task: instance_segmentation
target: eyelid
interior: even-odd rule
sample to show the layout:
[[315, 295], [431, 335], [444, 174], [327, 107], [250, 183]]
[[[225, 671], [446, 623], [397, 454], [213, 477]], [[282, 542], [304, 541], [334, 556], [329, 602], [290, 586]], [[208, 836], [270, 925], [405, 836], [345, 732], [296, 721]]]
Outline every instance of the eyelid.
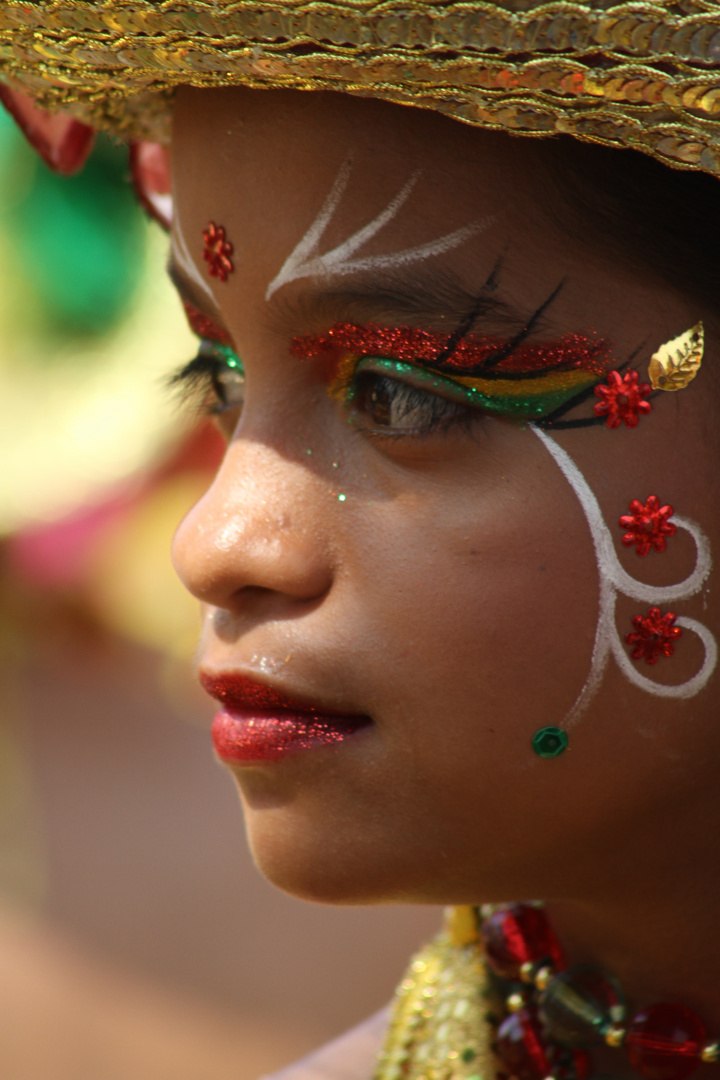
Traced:
[[338, 377], [328, 389], [329, 394], [351, 403], [353, 395], [353, 383], [361, 373], [374, 371], [412, 384], [416, 387], [486, 413], [508, 419], [529, 420], [540, 420], [585, 391], [597, 381], [594, 375], [581, 369], [557, 372], [541, 372], [522, 381], [495, 378], [488, 380], [465, 376], [449, 376], [415, 364], [384, 357], [356, 357], [346, 356], [341, 363]]
[[[464, 404], [475, 404], [472, 393], [453, 378], [407, 362], [384, 357], [361, 357], [354, 366], [353, 379], [345, 392], [351, 401], [354, 394], [352, 381], [364, 372], [375, 372], [395, 378], [401, 377], [403, 381], [422, 389]], [[336, 396], [337, 390], [331, 395]]]
[[292, 351], [302, 359], [314, 361], [327, 368], [328, 394], [347, 403], [357, 364], [380, 360], [405, 367], [385, 368], [384, 374], [416, 383], [422, 378], [428, 391], [458, 400], [469, 406], [503, 418], [540, 422], [558, 410], [568, 411], [577, 397], [578, 401], [615, 365], [609, 343], [591, 330], [586, 334], [568, 333], [554, 341], [535, 342], [521, 341], [514, 345], [492, 337], [467, 336], [455, 344], [451, 352], [447, 353], [448, 335], [413, 327], [391, 327], [374, 324], [335, 323], [322, 335], [307, 335], [292, 339]]
[[229, 333], [209, 316], [197, 308], [187, 299], [183, 298], [182, 303], [190, 328], [197, 337], [223, 345], [232, 347], [233, 343]]
[[601, 379], [613, 365], [608, 343], [592, 331], [588, 334], [568, 333], [555, 341], [535, 342], [522, 341], [511, 348], [508, 341], [488, 336], [466, 336], [456, 343], [448, 355], [447, 350], [449, 335], [414, 327], [391, 327], [372, 324], [334, 323], [325, 334], [295, 337], [292, 342], [292, 351], [303, 359], [316, 359], [347, 354], [358, 356], [383, 356], [429, 368], [450, 375], [481, 376], [489, 379], [502, 378], [522, 379], [535, 373], [581, 369]]
[[200, 351], [202, 351], [203, 346], [209, 344], [214, 354], [219, 360], [219, 366], [223, 366], [235, 370], [239, 370], [244, 376], [244, 366], [241, 359], [232, 346], [211, 339], [205, 338], [201, 340]]
[[212, 392], [218, 397], [222, 397], [218, 392], [216, 383], [222, 371], [237, 372], [244, 377], [244, 366], [241, 359], [231, 346], [207, 338], [203, 338], [194, 357], [170, 378], [169, 385], [180, 388], [184, 397], [192, 399], [199, 393], [201, 397]]

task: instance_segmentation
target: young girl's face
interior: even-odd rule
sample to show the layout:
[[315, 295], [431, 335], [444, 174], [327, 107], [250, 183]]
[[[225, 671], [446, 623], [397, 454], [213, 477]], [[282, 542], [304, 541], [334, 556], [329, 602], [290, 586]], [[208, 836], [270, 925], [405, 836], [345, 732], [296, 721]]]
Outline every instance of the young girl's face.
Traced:
[[[193, 371], [206, 382], [229, 446], [215, 483], [178, 528], [173, 555], [183, 582], [205, 604], [200, 673], [230, 709], [216, 724], [216, 744], [238, 778], [255, 859], [272, 881], [298, 895], [329, 901], [474, 901], [588, 888], [606, 861], [633, 880], [649, 840], [688, 814], [716, 814], [717, 686], [712, 668], [720, 615], [713, 597], [710, 554], [720, 539], [714, 331], [705, 310], [617, 253], [617, 246], [563, 227], [562, 197], [544, 180], [535, 143], [472, 129], [428, 113], [344, 96], [241, 90], [180, 92], [173, 145], [175, 215], [173, 272], [204, 342]], [[610, 370], [645, 383], [651, 354], [704, 317], [707, 337], [704, 365], [693, 384], [676, 393], [658, 393], [615, 428], [593, 412]], [[652, 496], [673, 507], [679, 526], [663, 552], [623, 545], [619, 518]], [[687, 620], [672, 656], [632, 659], [626, 637], [653, 606]], [[566, 729], [570, 745], [558, 758], [538, 757], [532, 737], [546, 725]], [[223, 269], [202, 257], [210, 222], [233, 244]], [[292, 708], [237, 676], [301, 703]]]

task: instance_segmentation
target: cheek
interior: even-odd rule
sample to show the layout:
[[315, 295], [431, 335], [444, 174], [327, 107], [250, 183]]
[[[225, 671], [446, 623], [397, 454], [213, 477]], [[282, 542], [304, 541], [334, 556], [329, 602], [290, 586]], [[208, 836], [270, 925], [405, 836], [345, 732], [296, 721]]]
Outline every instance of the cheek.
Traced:
[[404, 723], [397, 725], [418, 752], [433, 758], [448, 742], [448, 734], [473, 734], [473, 741], [484, 755], [489, 747], [476, 742], [481, 727], [502, 760], [531, 754], [530, 739], [539, 726], [562, 723], [587, 677], [597, 618], [598, 579], [591, 539], [578, 502], [554, 464], [543, 460], [523, 441], [530, 463], [512, 453], [491, 485], [482, 481], [461, 487], [448, 483], [376, 506], [362, 546], [365, 556], [358, 572], [366, 600], [359, 610], [372, 613], [363, 640], [376, 643], [366, 659], [375, 670], [380, 717], [384, 708]]

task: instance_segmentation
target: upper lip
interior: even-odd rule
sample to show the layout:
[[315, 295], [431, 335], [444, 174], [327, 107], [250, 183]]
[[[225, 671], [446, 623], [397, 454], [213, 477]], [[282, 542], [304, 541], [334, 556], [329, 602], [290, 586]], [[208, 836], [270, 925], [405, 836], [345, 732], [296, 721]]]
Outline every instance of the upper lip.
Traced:
[[260, 709], [264, 711], [277, 710], [330, 714], [342, 711], [294, 697], [267, 684], [259, 682], [243, 674], [236, 672], [215, 672], [201, 671], [198, 676], [205, 691], [229, 708], [237, 710]]

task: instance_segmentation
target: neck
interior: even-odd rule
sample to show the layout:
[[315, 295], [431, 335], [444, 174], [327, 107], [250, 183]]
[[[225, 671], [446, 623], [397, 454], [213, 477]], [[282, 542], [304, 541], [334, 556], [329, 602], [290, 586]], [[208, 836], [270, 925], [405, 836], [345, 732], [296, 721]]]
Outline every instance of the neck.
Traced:
[[[705, 1027], [706, 1038], [696, 1035], [700, 1046], [720, 1039], [720, 992], [717, 985], [720, 968], [720, 932], [717, 913], [720, 906], [720, 871], [713, 856], [714, 813], [700, 813], [696, 804], [679, 813], [677, 803], [661, 824], [656, 813], [651, 828], [585, 844], [577, 857], [562, 860], [562, 872], [545, 892], [545, 914], [562, 947], [568, 969], [585, 963], [615, 978], [622, 989], [628, 1009], [623, 1027], [631, 1026], [634, 1017], [649, 1006], [669, 1003], [692, 1010]], [[637, 1077], [629, 1063], [627, 1053], [602, 1046], [591, 1051], [593, 1073], [610, 1073], [618, 1077]], [[720, 1064], [698, 1064], [697, 1080], [720, 1080]]]
[[582, 886], [563, 890], [564, 896], [546, 897], [546, 912], [571, 962], [589, 962], [607, 971], [619, 981], [632, 1008], [660, 1001], [675, 1001], [696, 1010], [707, 1026], [709, 1036], [720, 1037], [720, 993], [718, 979], [720, 968], [720, 867], [714, 853], [713, 837], [717, 835], [714, 813], [688, 807], [684, 821], [676, 806], [661, 828], [635, 831], [620, 842], [608, 841], [607, 853], [599, 852], [594, 844], [583, 865], [584, 874], [575, 876]]
[[706, 1024], [709, 1037], [720, 1038], [720, 992], [717, 987], [720, 968], [720, 933], [717, 914], [720, 902], [716, 873], [710, 884], [706, 877], [695, 891], [680, 879], [673, 887], [648, 897], [638, 892], [619, 891], [615, 896], [587, 901], [555, 901], [546, 905], [546, 913], [566, 951], [569, 963], [588, 962], [612, 974], [622, 986], [631, 1010], [662, 1001], [671, 1001], [686, 1005], [696, 1011]]

